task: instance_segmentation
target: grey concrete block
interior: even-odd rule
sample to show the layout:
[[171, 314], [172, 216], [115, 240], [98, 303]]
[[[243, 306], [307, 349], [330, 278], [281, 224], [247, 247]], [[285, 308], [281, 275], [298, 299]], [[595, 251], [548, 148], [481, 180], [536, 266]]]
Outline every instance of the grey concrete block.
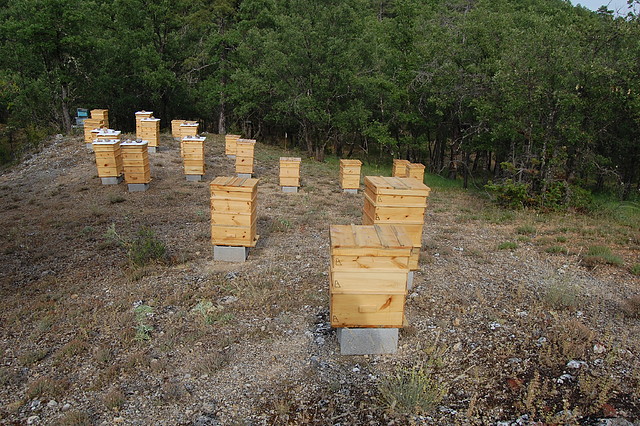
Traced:
[[86, 143], [86, 148], [91, 152], [93, 152], [93, 144], [91, 143]]
[[343, 189], [344, 194], [345, 193], [356, 194], [358, 193], [358, 189]]
[[123, 177], [121, 174], [120, 176], [114, 177], [103, 177], [102, 176], [101, 181], [103, 185], [116, 185], [122, 182], [123, 181]]
[[231, 159], [235, 159], [236, 157], [236, 155], [227, 155], [227, 157]]
[[283, 186], [282, 188], [282, 192], [289, 193], [297, 193], [298, 191], [298, 187], [290, 186]]
[[341, 355], [361, 355], [384, 354], [392, 354], [397, 351], [398, 343], [398, 328], [337, 328], [337, 336], [340, 346], [340, 351]]
[[414, 271], [409, 271], [407, 281], [407, 289], [408, 291], [412, 290], [413, 286], [414, 276]]
[[158, 147], [156, 147], [148, 146], [148, 153], [156, 153], [158, 149]]
[[202, 181], [202, 175], [196, 175], [188, 174], [184, 176], [186, 176], [186, 180], [189, 181], [198, 182]]
[[249, 248], [240, 246], [224, 246], [214, 245], [214, 260], [230, 262], [245, 262], [248, 256]]
[[251, 178], [252, 176], [252, 174], [248, 173], [238, 173], [237, 176], [239, 178]]
[[128, 184], [128, 191], [131, 192], [142, 192], [146, 191], [149, 187], [149, 184], [147, 183], [143, 183], [145, 184]]

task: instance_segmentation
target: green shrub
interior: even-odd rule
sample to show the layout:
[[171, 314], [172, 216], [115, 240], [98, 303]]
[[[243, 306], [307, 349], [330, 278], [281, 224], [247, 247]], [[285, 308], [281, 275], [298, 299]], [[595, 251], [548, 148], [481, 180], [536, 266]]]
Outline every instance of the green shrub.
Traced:
[[529, 235], [534, 234], [536, 233], [536, 229], [534, 226], [530, 225], [523, 225], [516, 228], [516, 233], [520, 235]]
[[514, 242], [503, 242], [498, 245], [498, 249], [501, 250], [506, 250], [504, 249], [512, 250], [517, 248], [518, 247], [516, 243]]
[[599, 263], [604, 264], [610, 264], [615, 266], [619, 266], [623, 264], [623, 261], [621, 257], [613, 254], [610, 248], [605, 246], [591, 246], [588, 250], [583, 259], [584, 263], [589, 266], [594, 266]]
[[638, 264], [634, 264], [630, 269], [631, 274], [636, 275], [640, 275], [640, 263], [636, 263]]
[[552, 246], [545, 249], [545, 252], [550, 253], [555, 253], [568, 254], [568, 249], [564, 247], [560, 246]]
[[445, 387], [431, 377], [429, 373], [422, 369], [413, 368], [412, 370], [401, 369], [392, 375], [383, 377], [378, 386], [381, 401], [385, 407], [393, 411], [405, 414], [421, 414], [431, 412], [442, 400], [446, 391]]
[[166, 255], [166, 247], [164, 243], [156, 237], [154, 232], [144, 227], [139, 230], [133, 239], [130, 239], [120, 236], [115, 229], [115, 224], [111, 224], [105, 234], [105, 238], [110, 242], [126, 248], [128, 258], [131, 264], [135, 266], [144, 266], [154, 261], [161, 261], [165, 259]]
[[496, 197], [495, 201], [501, 206], [511, 208], [516, 208], [528, 206], [535, 204], [535, 200], [529, 195], [530, 185], [526, 183], [513, 182], [511, 179], [507, 179], [501, 183], [494, 183], [490, 181], [485, 186], [486, 189], [494, 193]]

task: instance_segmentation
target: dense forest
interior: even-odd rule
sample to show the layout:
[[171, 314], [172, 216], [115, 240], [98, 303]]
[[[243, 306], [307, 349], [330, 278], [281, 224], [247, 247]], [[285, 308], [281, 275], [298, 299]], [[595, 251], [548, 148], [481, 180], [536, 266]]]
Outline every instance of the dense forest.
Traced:
[[238, 132], [265, 142], [297, 147], [321, 161], [327, 153], [345, 157], [356, 154], [372, 158], [405, 158], [426, 164], [429, 171], [447, 176], [484, 181], [510, 201], [540, 205], [579, 204], [587, 190], [608, 190], [623, 198], [638, 197], [640, 181], [640, 0], [629, 0], [633, 12], [621, 17], [603, 7], [596, 13], [562, 0], [163, 0], [0, 0], [0, 162], [13, 162], [25, 145], [47, 132], [70, 132], [76, 108], [109, 108], [111, 128], [133, 131], [135, 110], [149, 109], [168, 126], [171, 118], [196, 119], [210, 132]]

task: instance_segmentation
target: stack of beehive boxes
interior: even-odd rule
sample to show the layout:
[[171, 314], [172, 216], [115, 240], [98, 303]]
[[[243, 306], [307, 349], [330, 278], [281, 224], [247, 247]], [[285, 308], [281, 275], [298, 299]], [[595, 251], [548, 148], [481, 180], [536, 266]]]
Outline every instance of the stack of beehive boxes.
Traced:
[[300, 185], [300, 170], [301, 158], [293, 157], [280, 157], [280, 172], [279, 177], [280, 185], [283, 189], [283, 191], [290, 192], [297, 192], [297, 190]]
[[230, 158], [235, 158], [236, 152], [236, 148], [237, 140], [241, 138], [241, 135], [227, 134], [225, 136], [225, 155]]
[[100, 120], [102, 121], [104, 127], [109, 127], [108, 109], [94, 109], [90, 111], [91, 119]]
[[92, 144], [94, 140], [95, 134], [98, 132], [92, 133], [96, 129], [98, 130], [106, 126], [104, 124], [104, 121], [101, 119], [88, 118], [84, 120], [83, 128], [84, 134], [84, 141], [87, 148], [92, 149]]
[[254, 169], [254, 149], [256, 141], [249, 139], [238, 139], [236, 143], [236, 156], [235, 161], [236, 173], [241, 177], [251, 177]]
[[113, 140], [99, 140], [93, 143], [93, 149], [95, 153], [98, 175], [101, 179], [103, 184], [116, 184], [120, 182], [124, 170], [123, 165], [123, 161], [120, 144], [120, 140], [115, 139]]
[[148, 148], [149, 152], [155, 153], [160, 141], [160, 119], [149, 117], [151, 118], [143, 118], [138, 121], [140, 132], [136, 134], [137, 139], [142, 140], [148, 142]]
[[379, 225], [330, 225], [330, 236], [331, 261], [330, 270], [330, 315], [332, 327], [383, 328], [401, 328], [404, 322], [404, 307], [407, 290], [407, 279], [409, 271], [409, 260], [413, 244], [401, 226], [381, 224]]
[[407, 177], [416, 179], [421, 182], [424, 182], [424, 173], [425, 167], [423, 164], [419, 163], [411, 163], [407, 166], [406, 177]]
[[427, 198], [431, 189], [423, 183], [411, 178], [385, 177], [365, 176], [365, 198], [363, 216], [363, 224], [394, 224], [403, 226], [413, 245], [409, 266], [412, 271], [418, 269], [419, 254], [422, 242], [422, 234], [424, 222], [424, 216], [427, 205]]
[[121, 143], [121, 149], [124, 169], [125, 181], [128, 185], [130, 191], [141, 191], [146, 190], [151, 179], [150, 172], [150, 168], [148, 156], [148, 143], [144, 141], [127, 141]]
[[407, 168], [410, 163], [408, 160], [396, 159], [393, 160], [392, 175], [394, 177], [407, 177]]
[[211, 241], [214, 246], [254, 247], [259, 237], [256, 233], [257, 211], [257, 189], [258, 179], [229, 177], [217, 177], [210, 183], [211, 201]]
[[185, 120], [176, 119], [171, 121], [171, 129], [172, 137], [175, 139], [179, 140], [181, 139], [180, 128], [181, 125], [187, 121]]
[[343, 191], [348, 192], [357, 192], [360, 186], [360, 174], [362, 162], [360, 160], [340, 159], [340, 184]]
[[141, 131], [141, 126], [140, 121], [145, 118], [152, 118], [154, 113], [150, 111], [146, 111], [142, 110], [143, 111], [138, 111], [135, 113], [136, 121], [136, 134], [138, 139], [142, 139], [137, 135], [140, 135], [142, 130]]
[[191, 136], [187, 136], [182, 139], [182, 147], [184, 170], [187, 180], [194, 181], [199, 181], [205, 173], [204, 148], [205, 137]]

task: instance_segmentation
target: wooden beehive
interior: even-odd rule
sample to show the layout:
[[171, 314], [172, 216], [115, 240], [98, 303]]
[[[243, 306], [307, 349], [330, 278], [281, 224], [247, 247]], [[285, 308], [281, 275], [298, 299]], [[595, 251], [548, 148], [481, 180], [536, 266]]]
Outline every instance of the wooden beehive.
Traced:
[[419, 163], [411, 163], [407, 166], [406, 173], [406, 177], [412, 178], [416, 179], [421, 182], [425, 182], [424, 181], [425, 166], [423, 164]]
[[184, 121], [179, 127], [180, 130], [179, 134], [181, 139], [188, 136], [197, 136], [198, 134], [199, 125], [198, 122], [192, 121]]
[[125, 179], [126, 184], [142, 184], [151, 182], [150, 169], [148, 155], [148, 143], [143, 141], [125, 141], [120, 144], [124, 169]]
[[237, 140], [241, 138], [241, 135], [227, 134], [225, 136], [225, 155], [230, 156], [235, 156], [236, 154], [236, 148]]
[[99, 129], [95, 134], [95, 138], [94, 141], [120, 140], [121, 138], [121, 131], [118, 131], [113, 129], [101, 128], [103, 129]]
[[92, 131], [104, 127], [104, 121], [100, 119], [88, 118], [84, 120], [83, 128], [84, 134], [84, 142], [88, 144], [93, 142]]
[[378, 225], [330, 225], [331, 264], [330, 269], [330, 315], [332, 327], [374, 327], [378, 328], [393, 327], [402, 327], [404, 322], [404, 305], [407, 289], [407, 281], [412, 243], [401, 226], [382, 224]]
[[360, 174], [362, 162], [360, 160], [340, 159], [340, 184], [342, 189], [359, 189], [360, 185]]
[[280, 172], [279, 176], [280, 186], [293, 187], [300, 187], [300, 170], [301, 158], [289, 157], [281, 157], [279, 162], [280, 166]]
[[171, 129], [172, 137], [175, 139], [181, 140], [182, 138], [180, 134], [180, 125], [181, 125], [186, 122], [186, 120], [182, 120], [176, 119], [171, 121]]
[[254, 166], [254, 149], [256, 141], [249, 139], [238, 139], [236, 145], [236, 157], [235, 159], [236, 173], [241, 174], [252, 174]]
[[396, 159], [393, 160], [392, 175], [394, 177], [407, 177], [406, 175], [407, 171], [407, 167], [410, 163], [408, 160]]
[[205, 137], [192, 136], [188, 136], [182, 139], [182, 147], [184, 170], [185, 175], [205, 175], [204, 145]]
[[[135, 113], [136, 123], [136, 135], [139, 135], [141, 131], [140, 122], [142, 119], [147, 118], [152, 118], [154, 113], [150, 111], [146, 111], [142, 110], [143, 111], [138, 111]], [[136, 138], [140, 139], [138, 136]]]
[[108, 110], [106, 109], [94, 109], [90, 111], [90, 113], [91, 119], [102, 120], [103, 124], [103, 126], [108, 128], [109, 126]]
[[210, 183], [211, 201], [211, 239], [212, 245], [254, 247], [259, 237], [256, 233], [257, 211], [257, 189], [258, 179], [229, 177], [217, 177]]
[[363, 214], [363, 224], [379, 224], [384, 223], [402, 225], [413, 244], [413, 248], [409, 267], [413, 270], [418, 269], [418, 262], [422, 239], [422, 234], [424, 222], [424, 215], [427, 205], [427, 198], [430, 192], [430, 188], [422, 183], [412, 178], [365, 176], [365, 198]]
[[160, 119], [154, 118], [142, 118], [139, 122], [139, 126], [140, 132], [136, 134], [137, 139], [147, 141], [149, 147], [156, 147], [159, 145], [160, 125]]
[[120, 140], [116, 139], [112, 140], [100, 140], [93, 143], [93, 150], [95, 154], [97, 170], [99, 178], [112, 177], [118, 177], [122, 175], [124, 171], [122, 154], [120, 144]]

